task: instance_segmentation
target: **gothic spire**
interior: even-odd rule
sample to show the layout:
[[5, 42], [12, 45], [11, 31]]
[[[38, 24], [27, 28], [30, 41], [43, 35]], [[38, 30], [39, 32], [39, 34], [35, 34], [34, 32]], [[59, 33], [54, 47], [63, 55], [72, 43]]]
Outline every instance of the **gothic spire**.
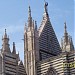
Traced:
[[74, 49], [74, 47], [72, 37], [71, 38], [71, 47], [73, 51]]
[[18, 61], [20, 61], [19, 52], [18, 50]]
[[13, 49], [12, 53], [15, 54], [16, 54], [15, 42], [13, 42]]
[[68, 35], [67, 30], [66, 21], [64, 24], [64, 41], [67, 45], [68, 41]]
[[5, 31], [4, 38], [7, 38], [6, 28]]
[[37, 30], [37, 22], [35, 20], [35, 30]]
[[31, 18], [31, 9], [29, 5], [28, 12], [28, 17]]
[[7, 37], [6, 28], [5, 31], [3, 39], [2, 37], [3, 45], [2, 43], [2, 48], [4, 52], [12, 52], [10, 51], [9, 42], [9, 37]]
[[67, 28], [66, 23], [65, 21], [64, 26], [65, 33], [67, 33]]
[[[74, 50], [74, 45], [73, 44], [72, 37], [69, 35], [68, 35], [66, 23], [65, 21], [64, 26], [64, 34], [63, 41], [61, 41], [62, 48], [61, 46], [62, 50], [62, 52], [67, 51], [68, 52]], [[62, 44], [63, 42], [63, 46]]]
[[32, 25], [32, 20], [31, 13], [31, 9], [29, 5], [28, 12], [28, 25], [29, 31], [31, 29]]

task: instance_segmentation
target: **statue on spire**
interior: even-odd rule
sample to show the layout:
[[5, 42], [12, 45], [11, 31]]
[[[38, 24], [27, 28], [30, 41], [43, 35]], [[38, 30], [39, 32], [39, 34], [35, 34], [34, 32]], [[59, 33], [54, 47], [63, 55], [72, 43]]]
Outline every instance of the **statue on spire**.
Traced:
[[48, 10], [48, 7], [47, 9], [48, 3], [49, 2], [45, 2], [44, 8], [45, 6], [45, 11], [47, 14]]
[[44, 18], [49, 19], [48, 10], [47, 5], [48, 7], [48, 2], [45, 2], [44, 5], [44, 13], [43, 20]]

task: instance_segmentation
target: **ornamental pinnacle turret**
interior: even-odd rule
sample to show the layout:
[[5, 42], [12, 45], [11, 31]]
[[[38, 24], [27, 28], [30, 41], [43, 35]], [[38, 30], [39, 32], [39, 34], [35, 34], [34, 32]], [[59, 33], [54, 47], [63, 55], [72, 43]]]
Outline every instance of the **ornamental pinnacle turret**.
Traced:
[[66, 21], [64, 24], [64, 41], [67, 46], [68, 43], [68, 35], [67, 30]]
[[9, 41], [9, 37], [7, 35], [6, 30], [5, 28], [5, 32], [3, 37], [2, 38], [3, 43], [2, 46], [2, 50], [3, 52], [7, 52], [10, 53], [11, 51], [10, 52]]
[[24, 37], [24, 62], [27, 75], [36, 75], [36, 62], [39, 61], [39, 45], [38, 47], [39, 43], [38, 40], [39, 42], [38, 37], [37, 24], [36, 23], [33, 19], [32, 21], [31, 13], [31, 9], [29, 5], [28, 16], [28, 24], [27, 22], [28, 26], [28, 28], [25, 24]]
[[64, 26], [64, 35], [62, 39], [61, 40], [61, 44], [62, 52], [66, 52], [65, 51], [69, 52], [73, 50], [74, 50], [74, 46], [72, 41], [72, 37], [69, 35], [68, 35], [66, 23], [65, 21]]
[[28, 30], [31, 30], [32, 26], [32, 20], [31, 13], [31, 9], [29, 5], [28, 12]]
[[15, 42], [13, 42], [13, 49], [12, 53], [15, 54], [16, 54], [16, 51]]
[[3, 45], [2, 43], [2, 48], [0, 52], [0, 75], [26, 75], [25, 69], [23, 64], [20, 64], [18, 63], [22, 61], [19, 59], [19, 54], [16, 53], [15, 43], [13, 41], [13, 49], [11, 52], [9, 45], [9, 38], [7, 34], [6, 30], [5, 28], [5, 32], [3, 38], [2, 36]]

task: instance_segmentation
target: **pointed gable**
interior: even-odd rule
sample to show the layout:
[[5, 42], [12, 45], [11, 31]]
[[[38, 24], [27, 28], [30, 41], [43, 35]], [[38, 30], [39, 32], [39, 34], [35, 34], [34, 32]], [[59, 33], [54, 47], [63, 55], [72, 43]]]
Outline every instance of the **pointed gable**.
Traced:
[[45, 6], [45, 11], [43, 17], [43, 21], [42, 19], [41, 25], [38, 31], [39, 31], [39, 45], [41, 53], [42, 59], [47, 58], [51, 56], [58, 55], [61, 51], [60, 46], [55, 33], [49, 18], [47, 7], [48, 4], [46, 2], [45, 4], [44, 8]]
[[25, 69], [22, 61], [19, 61], [18, 64], [18, 75], [27, 75]]

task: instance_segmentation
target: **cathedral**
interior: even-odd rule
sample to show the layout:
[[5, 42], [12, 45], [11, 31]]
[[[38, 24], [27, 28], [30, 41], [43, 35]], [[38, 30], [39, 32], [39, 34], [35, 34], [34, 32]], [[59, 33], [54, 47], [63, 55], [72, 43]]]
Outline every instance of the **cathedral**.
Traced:
[[9, 45], [9, 38], [7, 34], [6, 29], [5, 30], [4, 36], [2, 38], [3, 43], [2, 44], [2, 48], [0, 50], [0, 75], [75, 75], [75, 54], [73, 42], [72, 37], [68, 34], [67, 29], [67, 25], [65, 21], [64, 26], [64, 32], [63, 36], [61, 40], [61, 47], [60, 45], [57, 38], [51, 23], [48, 12], [48, 4], [49, 3], [45, 2], [44, 7], [44, 12], [41, 24], [39, 28], [37, 26], [37, 22], [33, 20], [31, 13], [31, 9], [29, 5], [28, 12], [28, 21], [29, 22], [25, 23], [24, 32], [24, 65], [23, 62], [20, 60], [19, 53], [18, 54], [16, 53], [15, 42], [13, 42], [13, 48], [12, 53]]

